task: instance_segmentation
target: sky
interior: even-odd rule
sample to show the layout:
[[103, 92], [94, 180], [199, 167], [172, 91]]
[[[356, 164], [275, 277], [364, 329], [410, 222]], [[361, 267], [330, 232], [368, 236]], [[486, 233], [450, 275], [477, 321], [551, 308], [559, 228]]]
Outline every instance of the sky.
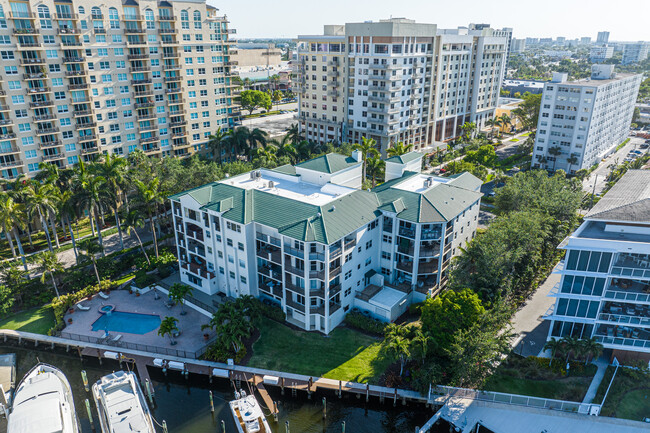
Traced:
[[650, 11], [650, 0], [644, 0], [427, 0], [245, 0], [226, 1], [206, 0], [229, 17], [231, 28], [237, 29], [238, 38], [264, 38], [273, 37], [294, 38], [300, 34], [322, 34], [323, 24], [339, 24], [396, 17], [404, 17], [425, 23], [432, 23], [444, 28], [454, 28], [472, 23], [490, 23], [494, 28], [513, 27], [514, 38], [563, 36], [572, 39], [590, 35], [595, 42], [597, 31], [610, 30], [610, 41], [625, 41], [650, 40], [650, 26], [647, 21]]

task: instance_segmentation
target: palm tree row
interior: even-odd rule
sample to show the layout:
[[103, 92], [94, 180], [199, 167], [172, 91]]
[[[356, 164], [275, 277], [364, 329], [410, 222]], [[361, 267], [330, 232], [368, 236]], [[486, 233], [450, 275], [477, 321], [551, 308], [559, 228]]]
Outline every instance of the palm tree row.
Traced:
[[588, 339], [579, 339], [569, 336], [560, 339], [552, 338], [545, 344], [544, 349], [551, 351], [551, 358], [549, 362], [549, 366], [556, 356], [565, 357], [564, 362], [567, 362], [571, 359], [584, 359], [586, 365], [589, 360], [597, 358], [601, 355], [603, 348], [602, 344], [598, 343], [594, 338]]

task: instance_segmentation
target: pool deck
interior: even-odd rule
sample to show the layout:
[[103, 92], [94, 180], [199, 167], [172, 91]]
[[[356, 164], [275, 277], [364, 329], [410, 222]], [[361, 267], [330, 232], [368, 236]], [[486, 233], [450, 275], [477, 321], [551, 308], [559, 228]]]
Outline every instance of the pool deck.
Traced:
[[[201, 325], [209, 323], [209, 318], [185, 305], [185, 315], [181, 315], [181, 306], [177, 305], [170, 308], [166, 308], [167, 297], [158, 291], [159, 299], [155, 300], [155, 289], [142, 295], [129, 294], [128, 290], [115, 290], [110, 292], [109, 299], [103, 299], [97, 295], [90, 300], [81, 301], [81, 305], [91, 308], [87, 311], [81, 311], [75, 307], [74, 313], [66, 313], [64, 318], [66, 326], [62, 333], [87, 337], [94, 339], [103, 338], [104, 330], [92, 331], [92, 324], [100, 317], [99, 308], [108, 304], [115, 305], [116, 311], [160, 316], [161, 320], [167, 316], [171, 316], [177, 319], [177, 326], [181, 332], [180, 336], [176, 338], [177, 344], [172, 347], [168, 336], [162, 337], [157, 334], [158, 329], [144, 334], [134, 334], [123, 332], [110, 332], [110, 336], [122, 335], [121, 341], [136, 344], [163, 347], [191, 352], [197, 351], [206, 345], [203, 334], [207, 332], [211, 338], [214, 334], [211, 330], [201, 331]], [[72, 318], [73, 323], [68, 323], [68, 318]]]

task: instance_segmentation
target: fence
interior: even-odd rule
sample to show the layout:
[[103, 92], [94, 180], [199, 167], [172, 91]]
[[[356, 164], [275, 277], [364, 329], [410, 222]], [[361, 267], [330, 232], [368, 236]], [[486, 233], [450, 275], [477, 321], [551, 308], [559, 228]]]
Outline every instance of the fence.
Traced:
[[436, 397], [455, 397], [514, 405], [531, 407], [577, 413], [599, 413], [600, 405], [590, 404], [585, 404], [578, 402], [564, 401], [512, 394], [489, 391], [450, 387], [446, 386], [435, 386], [430, 389], [429, 394], [429, 401], [433, 401]]
[[116, 348], [134, 350], [184, 358], [197, 359], [206, 352], [209, 346], [216, 340], [216, 336], [207, 341], [205, 346], [194, 352], [181, 350], [177, 350], [172, 348], [141, 344], [133, 343], [125, 341], [121, 341], [116, 344], [112, 344], [104, 339], [91, 336], [72, 334], [65, 332], [61, 332], [59, 336], [66, 339], [76, 341], [94, 344], [109, 345], [115, 345]]

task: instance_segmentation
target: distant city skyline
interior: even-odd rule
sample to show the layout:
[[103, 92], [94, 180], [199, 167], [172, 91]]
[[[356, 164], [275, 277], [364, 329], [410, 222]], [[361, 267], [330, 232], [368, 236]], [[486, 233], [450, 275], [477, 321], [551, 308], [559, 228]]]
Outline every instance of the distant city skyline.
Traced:
[[532, 6], [517, 0], [500, 0], [489, 2], [482, 0], [435, 1], [419, 0], [376, 0], [371, 3], [337, 0], [316, 3], [294, 0], [283, 0], [276, 2], [253, 0], [242, 2], [220, 2], [208, 0], [208, 3], [220, 9], [231, 21], [232, 27], [237, 29], [239, 38], [260, 38], [271, 37], [294, 38], [301, 34], [320, 33], [324, 24], [339, 24], [397, 17], [404, 17], [424, 23], [432, 23], [444, 28], [454, 28], [472, 23], [490, 23], [493, 28], [512, 27], [514, 38], [537, 37], [564, 37], [572, 39], [588, 36], [595, 42], [597, 31], [610, 31], [610, 41], [627, 41], [650, 40], [650, 33], [645, 22], [648, 5], [646, 0], [623, 0], [616, 4], [603, 0], [592, 0], [587, 6], [580, 0], [551, 0]]

